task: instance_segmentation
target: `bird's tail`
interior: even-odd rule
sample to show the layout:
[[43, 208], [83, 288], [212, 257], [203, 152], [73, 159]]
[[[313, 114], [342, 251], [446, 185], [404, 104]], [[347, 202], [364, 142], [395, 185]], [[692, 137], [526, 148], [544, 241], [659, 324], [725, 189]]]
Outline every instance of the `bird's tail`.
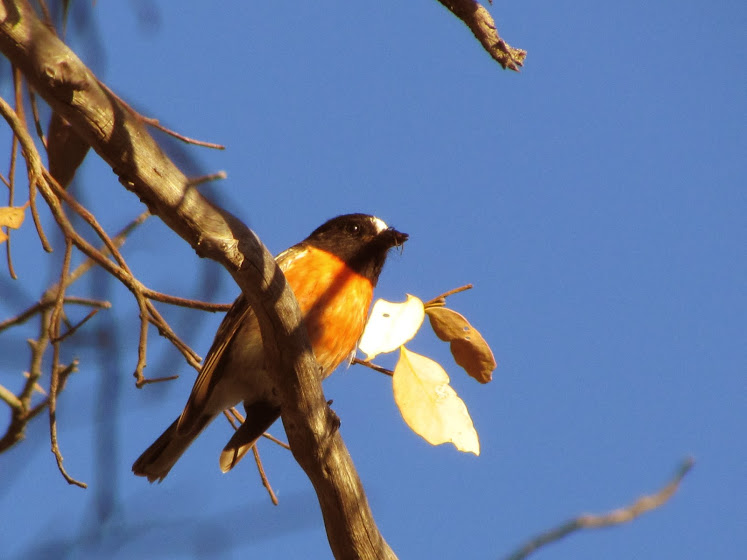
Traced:
[[174, 465], [194, 440], [210, 422], [215, 416], [206, 416], [199, 419], [189, 431], [180, 433], [177, 429], [179, 419], [175, 420], [149, 448], [145, 450], [132, 466], [132, 470], [135, 475], [147, 477], [149, 482], [162, 481]]
[[280, 416], [280, 408], [268, 402], [259, 401], [249, 405], [245, 404], [246, 418], [225, 446], [220, 456], [219, 462], [222, 472], [229, 472], [253, 446], [257, 440]]

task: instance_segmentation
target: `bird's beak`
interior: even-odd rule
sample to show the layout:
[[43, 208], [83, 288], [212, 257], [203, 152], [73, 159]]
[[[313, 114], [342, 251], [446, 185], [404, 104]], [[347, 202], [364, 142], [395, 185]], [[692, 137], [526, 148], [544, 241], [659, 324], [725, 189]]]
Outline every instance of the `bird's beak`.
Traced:
[[408, 240], [409, 236], [408, 234], [400, 232], [393, 228], [390, 227], [383, 232], [390, 240], [392, 247], [400, 247]]

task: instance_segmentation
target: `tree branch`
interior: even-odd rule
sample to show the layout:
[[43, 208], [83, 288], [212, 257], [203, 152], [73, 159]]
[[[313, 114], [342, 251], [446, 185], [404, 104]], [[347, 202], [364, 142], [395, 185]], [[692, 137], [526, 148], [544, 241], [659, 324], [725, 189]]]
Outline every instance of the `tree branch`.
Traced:
[[208, 202], [159, 148], [141, 121], [101, 86], [95, 76], [40, 20], [26, 0], [4, 0], [0, 5], [0, 49], [21, 71], [32, 86], [114, 170], [123, 185], [134, 193], [173, 230], [187, 241], [199, 255], [218, 261], [231, 273], [257, 314], [270, 370], [277, 380], [283, 405], [283, 420], [294, 456], [312, 481], [319, 499], [331, 548], [336, 558], [395, 558], [393, 553], [377, 529], [359, 479], [337, 428], [336, 417], [326, 404], [314, 359], [295, 298], [273, 258], [254, 233], [232, 215]]
[[484, 48], [490, 55], [495, 60], [505, 69], [509, 69], [518, 72], [526, 57], [526, 51], [512, 47], [505, 42], [499, 35], [493, 19], [489, 12], [475, 0], [437, 0], [467, 25]]
[[671, 481], [656, 494], [641, 497], [629, 506], [606, 513], [597, 515], [582, 515], [564, 523], [531, 539], [507, 558], [505, 560], [522, 560], [541, 547], [561, 539], [572, 533], [582, 529], [595, 529], [617, 525], [631, 521], [642, 514], [657, 508], [666, 503], [677, 490], [681, 481], [694, 465], [694, 460], [688, 457], [678, 469]]

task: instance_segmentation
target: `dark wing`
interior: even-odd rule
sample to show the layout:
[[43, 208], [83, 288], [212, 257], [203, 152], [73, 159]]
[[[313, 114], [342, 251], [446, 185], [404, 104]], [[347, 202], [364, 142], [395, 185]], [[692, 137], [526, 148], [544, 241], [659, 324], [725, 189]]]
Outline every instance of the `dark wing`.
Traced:
[[214, 387], [220, 380], [220, 375], [215, 375], [219, 365], [234, 337], [241, 326], [253, 312], [242, 293], [236, 300], [225, 316], [216, 333], [214, 340], [199, 374], [192, 389], [190, 396], [177, 424], [177, 432], [182, 433], [190, 431], [193, 424], [202, 416], [205, 406]]

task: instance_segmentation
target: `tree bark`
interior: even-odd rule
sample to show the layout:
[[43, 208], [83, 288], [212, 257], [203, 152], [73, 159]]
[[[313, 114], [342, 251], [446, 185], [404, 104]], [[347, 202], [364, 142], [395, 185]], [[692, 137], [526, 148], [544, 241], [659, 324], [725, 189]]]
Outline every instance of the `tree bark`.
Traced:
[[149, 209], [191, 245], [198, 255], [216, 260], [229, 271], [257, 313], [268, 359], [281, 391], [283, 421], [294, 456], [311, 480], [319, 500], [331, 549], [336, 558], [396, 558], [377, 529], [359, 478], [337, 428], [339, 423], [327, 404], [315, 372], [317, 368], [294, 296], [273, 258], [256, 235], [234, 216], [210, 203], [190, 185], [188, 179], [161, 150], [140, 119], [103, 85], [64, 43], [39, 19], [31, 6], [24, 0], [1, 0], [0, 5], [0, 51], [21, 71], [35, 91], [110, 165], [122, 184], [137, 195]]

